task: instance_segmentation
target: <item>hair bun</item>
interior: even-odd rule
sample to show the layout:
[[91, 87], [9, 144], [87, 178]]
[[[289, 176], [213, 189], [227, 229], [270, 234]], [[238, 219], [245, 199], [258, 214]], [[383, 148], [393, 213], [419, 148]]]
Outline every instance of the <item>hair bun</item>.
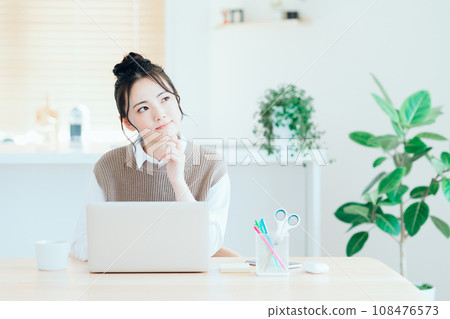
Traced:
[[129, 75], [137, 71], [141, 71], [142, 69], [147, 70], [150, 65], [151, 67], [151, 61], [145, 58], [141, 55], [137, 53], [131, 52], [126, 56], [124, 57], [122, 61], [114, 66], [113, 71], [114, 75], [118, 78]]

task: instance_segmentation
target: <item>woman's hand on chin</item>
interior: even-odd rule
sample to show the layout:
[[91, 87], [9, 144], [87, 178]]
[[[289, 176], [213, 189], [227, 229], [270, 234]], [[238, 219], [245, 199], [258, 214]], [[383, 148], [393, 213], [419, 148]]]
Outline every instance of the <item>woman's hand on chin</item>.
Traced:
[[176, 137], [168, 141], [166, 148], [166, 154], [161, 160], [167, 162], [167, 172], [168, 178], [173, 187], [178, 186], [183, 186], [186, 184], [184, 174], [185, 161], [186, 159], [184, 152], [183, 152], [181, 143]]
[[149, 129], [145, 129], [140, 132], [140, 134], [143, 139], [143, 148], [146, 153], [150, 156], [160, 161], [163, 159], [166, 154], [167, 144], [170, 140], [171, 142], [174, 138], [172, 136], [166, 135], [160, 132], [156, 131], [152, 131]]

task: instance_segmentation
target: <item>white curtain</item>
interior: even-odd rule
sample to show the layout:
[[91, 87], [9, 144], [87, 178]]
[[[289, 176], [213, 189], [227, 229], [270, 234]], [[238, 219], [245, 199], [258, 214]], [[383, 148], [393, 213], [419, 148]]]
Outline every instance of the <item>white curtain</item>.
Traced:
[[164, 23], [164, 0], [18, 0], [10, 1], [0, 0], [0, 131], [21, 133], [33, 129], [36, 121], [36, 109], [45, 105], [47, 93], [51, 98], [51, 107], [59, 112], [60, 130], [68, 130], [68, 113], [71, 108], [80, 104], [86, 105], [90, 112], [91, 131], [121, 131], [113, 95], [114, 76], [112, 72], [113, 66], [121, 60], [125, 54], [131, 51], [139, 52], [164, 67], [165, 46]]

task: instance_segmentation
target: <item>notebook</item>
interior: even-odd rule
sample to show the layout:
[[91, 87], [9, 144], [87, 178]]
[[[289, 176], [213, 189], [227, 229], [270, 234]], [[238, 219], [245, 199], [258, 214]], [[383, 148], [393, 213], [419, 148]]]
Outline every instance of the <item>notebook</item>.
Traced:
[[86, 206], [87, 219], [88, 263], [90, 272], [202, 272], [207, 271], [209, 258], [208, 250], [209, 236], [209, 221], [208, 206], [206, 202], [102, 202], [89, 204]]

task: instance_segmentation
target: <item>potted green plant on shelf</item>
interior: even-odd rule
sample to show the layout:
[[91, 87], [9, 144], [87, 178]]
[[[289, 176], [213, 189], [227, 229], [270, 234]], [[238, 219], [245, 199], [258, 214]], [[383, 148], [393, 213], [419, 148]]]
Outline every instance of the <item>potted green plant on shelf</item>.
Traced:
[[[276, 89], [267, 89], [259, 104], [259, 110], [255, 112], [254, 117], [258, 119], [253, 131], [254, 135], [261, 136], [266, 140], [261, 147], [267, 151], [269, 155], [279, 153], [279, 149], [274, 145], [273, 140], [280, 138], [285, 138], [290, 139], [289, 148], [293, 152], [301, 151], [304, 155], [307, 151], [320, 148], [320, 139], [324, 132], [318, 130], [311, 116], [315, 111], [312, 103], [313, 99], [309, 96], [307, 96], [304, 90], [298, 88], [294, 85], [281, 85]], [[293, 157], [294, 153], [289, 154]]]
[[[367, 132], [358, 131], [350, 133], [350, 138], [355, 142], [366, 147], [379, 148], [384, 154], [374, 160], [372, 165], [375, 169], [390, 160], [394, 168], [379, 173], [362, 192], [363, 202], [348, 202], [338, 208], [334, 215], [341, 221], [351, 225], [347, 231], [364, 224], [374, 224], [368, 231], [359, 231], [352, 236], [347, 244], [346, 251], [347, 256], [352, 256], [361, 250], [369, 237], [369, 233], [373, 228], [377, 228], [391, 236], [400, 247], [400, 272], [405, 278], [407, 274], [405, 245], [408, 238], [416, 235], [427, 220], [431, 220], [436, 227], [446, 238], [450, 238], [450, 229], [447, 223], [436, 216], [431, 216], [429, 207], [425, 202], [432, 196], [436, 196], [440, 187], [446, 199], [450, 202], [450, 153], [443, 151], [438, 158], [432, 155], [432, 147], [428, 146], [424, 140], [447, 141], [447, 138], [439, 134], [427, 132], [411, 133], [414, 129], [432, 124], [441, 113], [441, 107], [432, 107], [429, 91], [419, 91], [406, 98], [400, 109], [396, 109], [380, 82], [372, 75], [383, 96], [372, 95], [379, 106], [389, 118], [395, 134], [391, 134], [376, 136]], [[430, 176], [429, 181], [422, 185], [407, 186], [404, 182], [405, 176], [417, 173], [413, 168], [415, 163], [420, 160], [427, 160], [434, 168], [436, 176]], [[416, 286], [420, 289], [429, 289], [433, 287], [428, 284]], [[395, 210], [399, 215], [390, 214], [387, 210]]]

